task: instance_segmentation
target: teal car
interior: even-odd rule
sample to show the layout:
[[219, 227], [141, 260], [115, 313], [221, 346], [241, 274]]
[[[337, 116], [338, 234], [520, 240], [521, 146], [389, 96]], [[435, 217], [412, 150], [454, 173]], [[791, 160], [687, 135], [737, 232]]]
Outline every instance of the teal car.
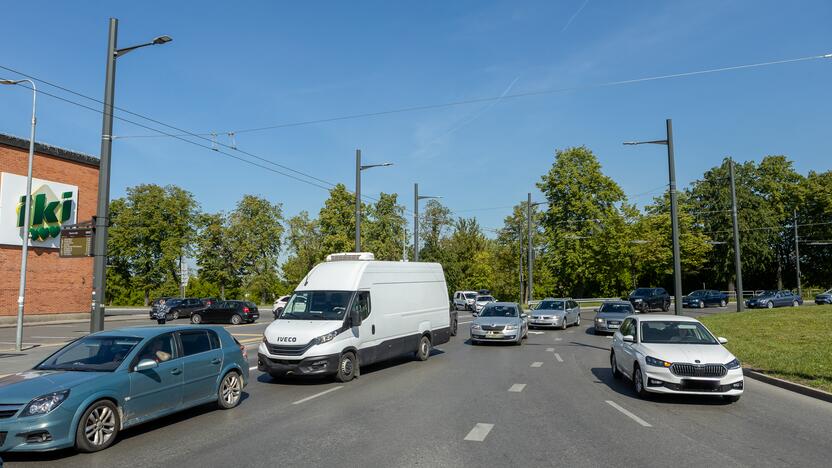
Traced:
[[223, 327], [191, 326], [155, 326], [117, 329], [88, 335], [67, 345], [28, 371], [0, 378], [0, 451], [44, 451], [72, 447], [84, 452], [92, 452], [108, 448], [123, 429], [194, 406], [215, 402], [222, 410], [238, 406], [249, 377], [246, 349]]

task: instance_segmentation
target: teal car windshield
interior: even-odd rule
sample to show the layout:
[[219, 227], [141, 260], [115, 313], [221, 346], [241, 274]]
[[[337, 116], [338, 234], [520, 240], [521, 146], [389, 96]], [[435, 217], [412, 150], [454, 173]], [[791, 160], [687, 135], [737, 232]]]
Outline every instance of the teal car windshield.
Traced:
[[93, 335], [79, 339], [58, 351], [35, 367], [36, 370], [48, 370], [94, 372], [112, 372], [118, 367], [142, 339], [138, 337], [114, 336], [97, 336]]

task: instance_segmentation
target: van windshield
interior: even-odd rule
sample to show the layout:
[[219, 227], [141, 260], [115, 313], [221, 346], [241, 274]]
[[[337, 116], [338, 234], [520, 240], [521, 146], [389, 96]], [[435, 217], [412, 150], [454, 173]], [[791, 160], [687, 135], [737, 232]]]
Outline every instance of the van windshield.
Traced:
[[349, 301], [354, 293], [350, 291], [303, 291], [294, 293], [281, 313], [278, 319], [291, 320], [343, 320], [346, 312]]

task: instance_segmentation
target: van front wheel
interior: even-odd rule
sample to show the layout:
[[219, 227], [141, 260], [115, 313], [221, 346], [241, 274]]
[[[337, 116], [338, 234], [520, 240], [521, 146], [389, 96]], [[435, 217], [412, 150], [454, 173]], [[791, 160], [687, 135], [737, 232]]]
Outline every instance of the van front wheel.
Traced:
[[337, 381], [343, 383], [351, 381], [355, 376], [357, 365], [357, 361], [354, 353], [350, 352], [343, 353], [339, 361], [339, 366], [335, 377]]
[[419, 342], [418, 348], [416, 352], [416, 358], [421, 361], [426, 361], [429, 357], [431, 349], [431, 344], [429, 336], [422, 336]]

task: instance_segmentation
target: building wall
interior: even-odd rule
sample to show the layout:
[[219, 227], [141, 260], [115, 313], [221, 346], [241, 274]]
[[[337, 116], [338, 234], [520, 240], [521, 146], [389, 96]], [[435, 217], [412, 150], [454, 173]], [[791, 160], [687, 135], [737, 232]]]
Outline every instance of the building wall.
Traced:
[[[91, 306], [93, 258], [60, 258], [57, 249], [30, 248], [28, 256], [25, 314], [44, 314], [89, 312]], [[36, 153], [33, 165], [33, 177], [78, 186], [77, 222], [90, 220], [95, 213], [98, 177], [98, 167], [44, 154]], [[16, 315], [19, 283], [21, 246], [0, 245], [0, 316]], [[15, 147], [0, 144], [0, 171], [26, 176], [28, 151]]]

